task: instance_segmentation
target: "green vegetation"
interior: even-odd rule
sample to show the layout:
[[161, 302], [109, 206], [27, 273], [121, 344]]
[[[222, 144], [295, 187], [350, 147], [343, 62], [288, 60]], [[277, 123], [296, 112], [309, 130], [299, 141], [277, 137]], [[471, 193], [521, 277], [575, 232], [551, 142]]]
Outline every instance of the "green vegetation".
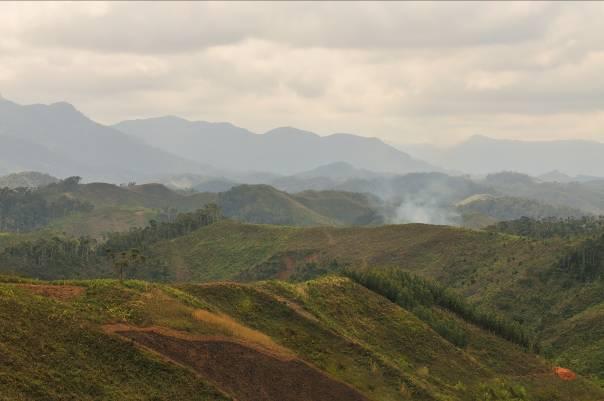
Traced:
[[23, 188], [12, 189], [8, 188], [0, 188], [0, 230], [18, 232], [30, 231], [45, 226], [50, 221], [67, 215], [73, 212], [90, 212], [93, 208], [92, 204], [74, 199], [64, 196], [59, 197], [51, 201], [47, 201], [38, 190]]
[[462, 297], [436, 284], [402, 271], [394, 269], [366, 269], [362, 271], [348, 270], [344, 273], [360, 284], [383, 296], [407, 309], [415, 311], [416, 315], [429, 324], [438, 332], [455, 344], [462, 347], [466, 342], [465, 333], [458, 327], [448, 325], [443, 321], [439, 321], [429, 309], [437, 305], [454, 313], [471, 323], [475, 324], [506, 339], [530, 350], [539, 348], [530, 338], [526, 331], [516, 322], [508, 321], [493, 313], [486, 313], [478, 310], [464, 301]]
[[552, 206], [535, 200], [508, 196], [476, 195], [461, 202], [457, 205], [457, 210], [464, 215], [480, 214], [499, 221], [506, 220], [512, 220], [526, 217], [535, 219], [550, 218], [561, 218], [578, 217], [587, 214], [582, 211], [563, 206]]
[[558, 379], [544, 360], [459, 318], [434, 308], [439, 320], [452, 320], [467, 334], [464, 348], [456, 347], [407, 310], [346, 278], [327, 277], [297, 284], [273, 281], [250, 285], [229, 283], [169, 286], [137, 281], [94, 280], [54, 283], [0, 278], [0, 324], [11, 329], [0, 331], [0, 345], [5, 363], [0, 365], [1, 399], [114, 400], [218, 400], [227, 399], [217, 391], [229, 393], [234, 389], [220, 381], [216, 389], [204, 381], [204, 375], [193, 375], [194, 365], [177, 365], [166, 361], [171, 343], [165, 342], [143, 349], [134, 345], [145, 339], [131, 335], [125, 340], [119, 330], [145, 330], [165, 335], [164, 340], [212, 337], [219, 336], [245, 345], [300, 358], [359, 391], [372, 401], [405, 400], [506, 400], [510, 394], [527, 401], [571, 400], [594, 401], [604, 397], [604, 391], [581, 378], [569, 383]]
[[543, 239], [556, 237], [567, 238], [585, 237], [589, 236], [598, 235], [604, 232], [604, 217], [600, 216], [598, 217], [584, 216], [579, 218], [571, 218], [561, 219], [557, 218], [533, 219], [526, 217], [514, 220], [500, 222], [487, 228], [487, 230], [515, 235], [519, 235], [539, 239]]
[[225, 216], [252, 223], [258, 223], [307, 226], [316, 225], [334, 225], [335, 221], [308, 208], [286, 193], [265, 185], [241, 185], [219, 195], [218, 202]]
[[[16, 241], [0, 250], [0, 265], [3, 271], [43, 279], [94, 278], [111, 276], [111, 265], [115, 266], [115, 261], [124, 262], [119, 255], [130, 255], [133, 249], [140, 249], [142, 258], [148, 253], [150, 246], [162, 240], [166, 240], [185, 235], [199, 228], [216, 222], [220, 217], [218, 210], [213, 204], [194, 212], [179, 214], [173, 222], [153, 222], [143, 229], [132, 229], [126, 233], [112, 233], [104, 243], [88, 237], [73, 238], [57, 235], [40, 235], [31, 240]], [[160, 259], [156, 258], [143, 266], [141, 262], [126, 271], [126, 277], [140, 277], [155, 280], [165, 280], [169, 277], [165, 266]]]
[[227, 399], [187, 370], [168, 363], [154, 355], [137, 349], [127, 342], [104, 334], [98, 327], [94, 320], [106, 321], [118, 313], [116, 307], [127, 307], [128, 300], [135, 292], [112, 284], [85, 282], [77, 284], [86, 286], [86, 292], [83, 298], [72, 301], [62, 301], [35, 295], [29, 288], [10, 283], [0, 284], [0, 324], [4, 329], [0, 331], [0, 347], [2, 358], [0, 366], [0, 400], [12, 401], [17, 400], [108, 400], [184, 400], [217, 401]]

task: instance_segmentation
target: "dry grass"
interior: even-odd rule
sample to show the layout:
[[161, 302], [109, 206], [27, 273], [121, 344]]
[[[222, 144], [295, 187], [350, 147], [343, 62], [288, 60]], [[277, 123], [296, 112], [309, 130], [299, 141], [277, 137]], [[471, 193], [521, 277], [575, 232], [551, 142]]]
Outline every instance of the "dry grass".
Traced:
[[260, 332], [243, 325], [227, 315], [215, 313], [202, 309], [198, 309], [193, 312], [193, 318], [215, 327], [246, 343], [256, 345], [280, 357], [291, 358], [295, 357], [292, 351], [275, 343], [273, 339], [266, 335]]

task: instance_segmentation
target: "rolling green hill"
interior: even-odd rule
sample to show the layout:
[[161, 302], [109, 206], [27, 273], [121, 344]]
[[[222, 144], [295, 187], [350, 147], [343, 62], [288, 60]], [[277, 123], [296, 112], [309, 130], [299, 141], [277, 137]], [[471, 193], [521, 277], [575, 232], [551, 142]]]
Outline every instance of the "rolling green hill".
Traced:
[[558, 218], [578, 217], [589, 214], [585, 212], [565, 206], [552, 206], [535, 200], [506, 196], [496, 196], [485, 194], [480, 194], [469, 197], [456, 205], [457, 210], [463, 215], [469, 216], [476, 215], [481, 215], [487, 217], [484, 221], [488, 226], [496, 221], [514, 220], [523, 217], [538, 219], [553, 217]]
[[444, 310], [433, 310], [445, 319], [454, 320], [468, 333], [468, 344], [462, 348], [456, 347], [407, 310], [345, 278], [328, 277], [298, 284], [270, 281], [250, 285], [230, 283], [172, 286], [135, 281], [119, 282], [104, 280], [51, 283], [4, 279], [0, 286], [0, 322], [13, 330], [0, 332], [3, 362], [0, 366], [1, 400], [21, 400], [226, 400], [232, 398], [242, 401], [435, 400], [529, 400], [533, 401], [568, 400], [596, 401], [604, 397], [604, 391], [580, 377], [572, 381], [565, 381], [556, 376], [548, 362], [470, 324]]
[[[243, 224], [228, 219], [187, 233], [158, 238], [149, 243], [143, 235], [134, 242], [116, 242], [141, 249], [146, 257], [145, 263], [127, 271], [127, 277], [164, 281], [195, 282], [223, 280], [252, 281], [276, 278], [295, 282], [347, 269], [396, 269], [412, 273], [445, 286], [466, 298], [471, 304], [488, 311], [495, 311], [526, 326], [542, 345], [542, 351], [545, 355], [604, 383], [604, 350], [601, 346], [601, 337], [591, 329], [590, 322], [601, 322], [604, 302], [604, 281], [598, 276], [578, 274], [573, 264], [560, 265], [560, 260], [567, 260], [569, 255], [581, 253], [582, 239], [565, 239], [557, 237], [541, 240], [494, 232], [418, 224], [365, 227], [338, 227], [326, 226], [304, 227]], [[4, 236], [0, 242], [5, 248], [0, 254], [0, 271], [48, 279], [77, 277], [82, 278], [113, 277], [109, 262], [102, 252], [89, 249], [86, 242], [51, 237], [39, 239], [33, 242], [10, 240], [11, 236]], [[590, 245], [595, 253], [600, 249]]]
[[240, 220], [254, 223], [308, 226], [319, 225], [334, 225], [337, 221], [321, 214], [304, 205], [288, 194], [277, 190], [267, 185], [241, 185], [218, 195], [218, 203], [224, 215]]
[[[540, 241], [521, 237], [448, 227], [415, 224], [392, 226], [345, 228], [323, 227], [305, 228], [251, 225], [225, 221], [201, 229], [187, 236], [156, 244], [150, 253], [151, 258], [161, 259], [171, 270], [171, 276], [179, 280], [196, 281], [231, 279], [244, 281], [270, 278], [293, 279], [316, 276], [345, 267], [354, 268], [397, 268], [434, 280], [455, 290], [476, 305], [499, 311], [512, 319], [528, 325], [544, 344], [544, 352], [554, 357], [563, 357], [564, 348], [553, 333], [571, 324], [581, 313], [604, 303], [604, 283], [600, 280], [585, 282], [558, 267], [558, 261], [571, 246], [568, 241], [558, 238]], [[572, 337], [565, 339], [582, 349], [596, 347], [600, 340], [589, 335], [585, 324]], [[594, 358], [588, 365], [566, 359], [571, 366], [602, 379], [604, 374], [601, 364]], [[598, 355], [603, 356], [600, 348]]]
[[[13, 225], [21, 232], [47, 226], [53, 230], [75, 236], [88, 236], [99, 239], [105, 233], [127, 231], [132, 228], [145, 226], [150, 220], [170, 221], [180, 212], [187, 212], [199, 209], [210, 203], [217, 203], [225, 216], [238, 220], [253, 223], [302, 226], [343, 225], [361, 225], [380, 224], [383, 220], [381, 213], [381, 201], [368, 195], [338, 191], [310, 191], [292, 195], [266, 185], [241, 185], [220, 193], [199, 193], [174, 191], [161, 184], [127, 185], [123, 186], [101, 183], [79, 184], [79, 177], [73, 177], [24, 194], [19, 193], [2, 195], [23, 206], [19, 209], [0, 210], [0, 230], [3, 222], [12, 223], [16, 215], [22, 222]], [[30, 224], [32, 212], [40, 214], [41, 204], [46, 204], [45, 220], [36, 225]], [[18, 196], [25, 200], [15, 200]]]

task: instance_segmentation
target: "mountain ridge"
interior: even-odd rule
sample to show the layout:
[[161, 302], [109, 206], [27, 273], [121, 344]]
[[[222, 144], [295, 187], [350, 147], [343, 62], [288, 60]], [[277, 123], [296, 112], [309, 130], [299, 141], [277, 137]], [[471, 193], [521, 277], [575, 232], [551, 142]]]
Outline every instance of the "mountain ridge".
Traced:
[[400, 173], [416, 171], [432, 171], [438, 169], [420, 160], [415, 159], [378, 139], [343, 133], [336, 133], [325, 136], [293, 127], [278, 127], [261, 134], [227, 123], [211, 123], [203, 121], [192, 121], [171, 117], [129, 120], [112, 125], [117, 129], [146, 141], [151, 145], [192, 160], [204, 161], [218, 168], [245, 171], [253, 170], [288, 175], [300, 173], [327, 164], [337, 162], [347, 162], [359, 168], [377, 171]]

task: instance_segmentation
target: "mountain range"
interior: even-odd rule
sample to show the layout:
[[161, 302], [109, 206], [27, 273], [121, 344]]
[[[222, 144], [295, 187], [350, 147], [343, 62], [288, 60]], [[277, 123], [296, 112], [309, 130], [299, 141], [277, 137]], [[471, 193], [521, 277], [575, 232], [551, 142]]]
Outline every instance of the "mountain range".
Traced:
[[[542, 181], [568, 182], [597, 180], [604, 175], [604, 164], [600, 161], [604, 150], [604, 143], [581, 140], [535, 141], [500, 140], [482, 136], [474, 136], [457, 145], [446, 148], [429, 145], [402, 145], [397, 148], [378, 139], [342, 133], [323, 136], [291, 127], [280, 127], [261, 134], [231, 124], [187, 120], [173, 116], [124, 121], [112, 126], [102, 125], [90, 119], [68, 103], [21, 105], [0, 97], [0, 174], [28, 171], [39, 171], [62, 177], [79, 174], [89, 180], [116, 182], [156, 180], [160, 177], [191, 174], [240, 183], [269, 183], [272, 178], [296, 176], [296, 180], [341, 180], [343, 175], [366, 179], [379, 175], [398, 175], [416, 172], [440, 171], [482, 175], [502, 171], [514, 171], [540, 177]], [[214, 183], [213, 188], [226, 189], [225, 183]]]
[[68, 103], [58, 103], [47, 105], [40, 104], [23, 106], [4, 99], [0, 99], [0, 139], [2, 143], [0, 150], [0, 173], [8, 173], [26, 170], [36, 170], [59, 176], [80, 175], [92, 180], [125, 181], [169, 173], [201, 171], [202, 167], [197, 163], [191, 162], [145, 144], [140, 141], [113, 128], [96, 123], [81, 113]]
[[[430, 145], [402, 145], [398, 148], [409, 153], [413, 156], [450, 170], [456, 170], [471, 174], [482, 175], [502, 171], [514, 171], [536, 176], [556, 171], [569, 175], [604, 177], [604, 163], [602, 163], [602, 154], [604, 154], [604, 143], [595, 141], [577, 140], [530, 141], [496, 139], [480, 135], [476, 135], [459, 144], [449, 147], [441, 147]], [[586, 177], [579, 177], [575, 180], [585, 180]]]
[[437, 170], [436, 168], [424, 162], [413, 158], [376, 138], [367, 138], [350, 134], [335, 134], [322, 137], [314, 133], [290, 127], [282, 127], [271, 130], [263, 134], [257, 134], [229, 123], [213, 123], [201, 121], [190, 121], [175, 117], [162, 117], [149, 119], [125, 121], [115, 125], [114, 128], [137, 138], [154, 147], [166, 150], [174, 154], [190, 160], [207, 163], [220, 169], [246, 171], [260, 171], [288, 175], [311, 169], [334, 162], [348, 162], [356, 167], [381, 172], [402, 173]]
[[278, 128], [259, 135], [227, 123], [192, 122], [174, 117], [166, 117], [122, 122], [112, 127], [99, 124], [87, 117], [70, 104], [63, 102], [46, 105], [22, 105], [0, 98], [0, 174], [32, 170], [45, 172], [57, 176], [82, 175], [88, 180], [119, 182], [135, 180], [149, 180], [153, 177], [190, 173], [218, 176], [237, 176], [257, 171], [275, 174], [289, 174], [318, 167], [325, 164], [342, 161], [351, 163], [360, 168], [398, 173], [434, 170], [429, 164], [415, 159], [376, 138], [366, 138], [349, 134], [336, 134], [325, 137], [293, 128]]

